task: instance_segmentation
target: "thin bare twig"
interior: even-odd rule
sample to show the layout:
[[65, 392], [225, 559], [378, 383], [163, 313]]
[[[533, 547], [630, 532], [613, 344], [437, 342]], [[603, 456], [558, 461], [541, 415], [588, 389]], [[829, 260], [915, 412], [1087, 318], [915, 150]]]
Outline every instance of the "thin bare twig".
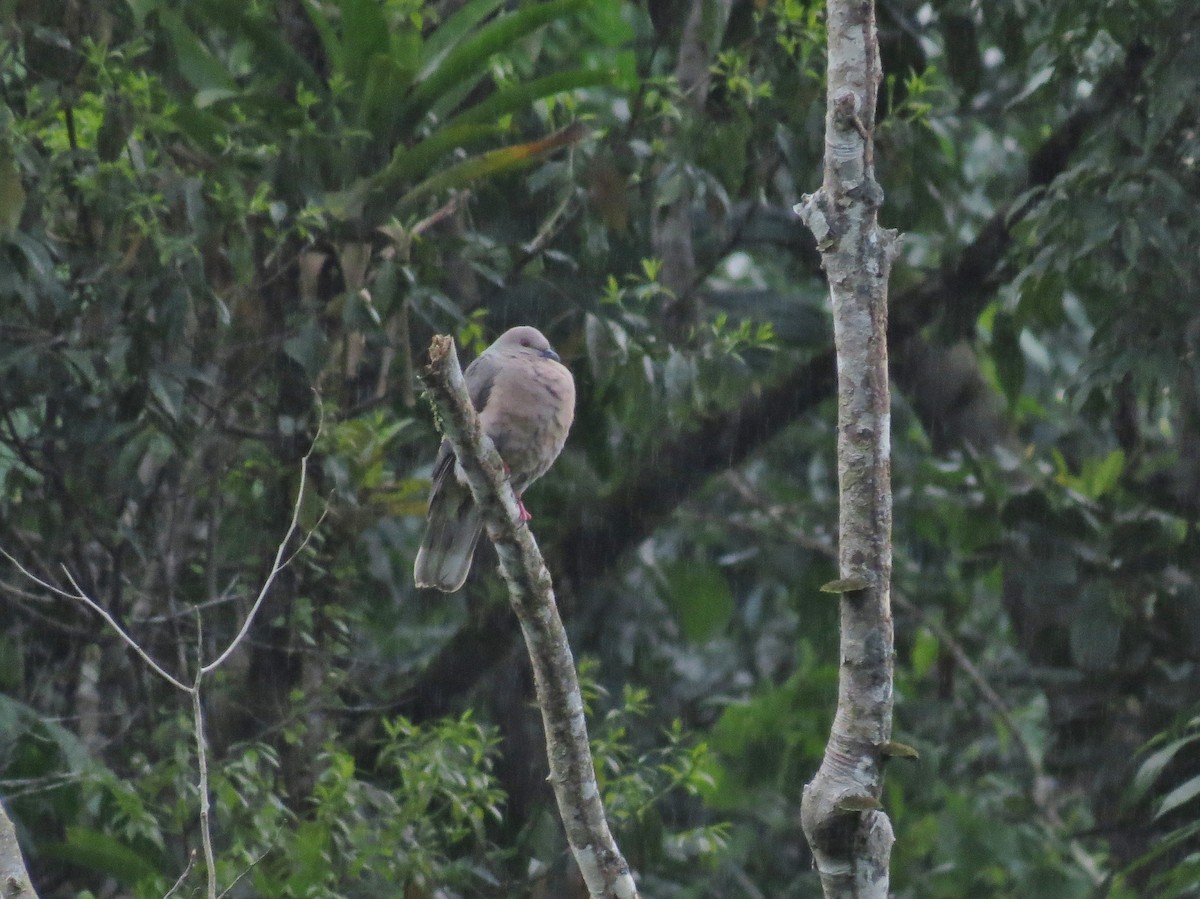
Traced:
[[[200, 829], [206, 870], [206, 899], [218, 899], [215, 854], [212, 841], [207, 750], [202, 702], [204, 677], [219, 668], [245, 639], [277, 576], [307, 544], [315, 528], [306, 532], [298, 548], [288, 554], [288, 546], [299, 527], [299, 520], [307, 482], [307, 466], [316, 443], [301, 460], [299, 483], [290, 523], [277, 548], [271, 569], [241, 627], [223, 652], [208, 664], [203, 664], [203, 634], [201, 610], [198, 606], [193, 609], [197, 622], [196, 672], [193, 683], [189, 685], [168, 672], [128, 633], [121, 627], [112, 614], [86, 593], [66, 565], [61, 567], [74, 592], [67, 591], [34, 574], [1, 546], [0, 552], [30, 581], [53, 594], [69, 600], [82, 602], [101, 616], [126, 644], [135, 651], [150, 668], [168, 683], [191, 697], [194, 741], [197, 755]], [[194, 850], [187, 866], [167, 896], [176, 893], [190, 872], [195, 860]], [[317, 526], [325, 516], [323, 511]], [[244, 871], [235, 882], [245, 875]]]
[[270, 852], [274, 850], [275, 846], [270, 846], [250, 863], [248, 867], [239, 873], [229, 885], [219, 894], [218, 899], [223, 899], [233, 891], [241, 880], [245, 878], [251, 871], [261, 863]]
[[240, 597], [235, 591], [238, 583], [238, 577], [234, 576], [230, 581], [227, 587], [219, 595], [186, 608], [178, 609], [167, 613], [147, 616], [135, 620], [139, 624], [164, 624], [191, 615], [197, 610], [204, 610], [237, 601]]
[[81, 589], [71, 573], [64, 564], [63, 570], [76, 592], [71, 593], [62, 589], [35, 575], [6, 550], [0, 547], [0, 553], [26, 577], [39, 586], [61, 597], [74, 601], [82, 601], [99, 614], [110, 626], [147, 664], [156, 673], [172, 685], [186, 693], [191, 691], [191, 687], [179, 680], [164, 669], [121, 627], [110, 613], [96, 602]]
[[[87, 776], [81, 772], [75, 772], [66, 774], [52, 775], [36, 778], [24, 778], [0, 780], [0, 787], [3, 791], [4, 800], [8, 801], [28, 795], [33, 795], [57, 789], [68, 783], [80, 782]], [[11, 789], [16, 786], [20, 789]]]
[[163, 899], [169, 899], [176, 894], [189, 875], [196, 861], [196, 854], [194, 848], [189, 854], [188, 861], [184, 869], [173, 886], [164, 895]]
[[218, 669], [236, 649], [249, 630], [276, 578], [292, 558], [284, 559], [288, 544], [298, 528], [299, 519], [306, 482], [308, 462], [315, 446], [315, 439], [314, 444], [300, 461], [300, 476], [297, 497], [289, 525], [278, 546], [272, 567], [240, 630], [221, 654], [211, 662], [201, 667], [200, 672], [206, 674]]
[[195, 744], [197, 753], [199, 806], [199, 813], [202, 845], [205, 859], [207, 890], [208, 899], [216, 899], [217, 890], [215, 856], [212, 843], [207, 753], [202, 702], [202, 686], [205, 669], [202, 663], [203, 645], [202, 617], [197, 612], [197, 669], [194, 683], [191, 693]]

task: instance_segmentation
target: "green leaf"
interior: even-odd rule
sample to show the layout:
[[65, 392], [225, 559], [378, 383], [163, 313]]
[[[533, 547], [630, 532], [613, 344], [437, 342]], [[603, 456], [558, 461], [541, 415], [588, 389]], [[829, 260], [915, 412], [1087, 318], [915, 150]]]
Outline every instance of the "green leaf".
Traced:
[[1093, 671], [1110, 670], [1115, 667], [1123, 626], [1123, 622], [1114, 609], [1104, 586], [1095, 582], [1084, 587], [1079, 607], [1070, 624], [1069, 641], [1072, 660], [1082, 669]]
[[[1156, 81], [1156, 89], [1150, 93], [1148, 114], [1143, 147], [1147, 153], [1154, 150], [1175, 125], [1188, 103], [1194, 102], [1195, 82], [1176, 66], [1175, 70]], [[1190, 59], [1185, 58], [1184, 67], [1191, 67], [1191, 73], [1195, 73], [1196, 54], [1192, 53]]]
[[394, 142], [395, 126], [395, 111], [403, 101], [403, 97], [411, 83], [412, 72], [391, 56], [380, 53], [370, 58], [363, 67], [366, 76], [360, 86], [360, 99], [354, 119], [357, 124], [368, 128], [382, 146], [388, 146]]
[[449, 52], [456, 46], [485, 19], [497, 10], [502, 4], [504, 0], [472, 0], [444, 21], [430, 36], [424, 45], [422, 64], [418, 79], [423, 81], [428, 79], [441, 63]]
[[324, 357], [326, 339], [316, 319], [310, 317], [300, 327], [297, 333], [285, 341], [284, 348], [287, 355], [299, 364], [310, 378], [315, 379], [320, 370]]
[[492, 123], [507, 114], [526, 108], [539, 99], [578, 89], [611, 83], [616, 73], [611, 70], [576, 70], [555, 74], [501, 90], [450, 120], [446, 126], [473, 123]]
[[697, 392], [698, 367], [694, 356], [672, 349], [663, 368], [663, 383], [667, 400], [676, 414], [690, 416], [695, 408]]
[[1168, 765], [1182, 749], [1200, 741], [1200, 733], [1195, 733], [1174, 740], [1159, 748], [1146, 757], [1135, 774], [1131, 789], [1132, 799], [1139, 799], [1147, 793]]
[[250, 7], [241, 0], [193, 0], [188, 8], [200, 10], [200, 17], [216, 24], [237, 36], [247, 39], [256, 50], [258, 71], [276, 73], [287, 81], [302, 82], [315, 92], [323, 95], [327, 93], [325, 83], [309, 64], [281, 35], [278, 29], [270, 26], [250, 14]]
[[22, 183], [20, 172], [15, 163], [10, 152], [0, 146], [0, 238], [14, 233], [19, 225], [24, 206], [26, 196]]
[[159, 9], [159, 18], [165, 31], [169, 34], [176, 54], [180, 74], [198, 92], [203, 92], [209, 96], [231, 96], [236, 94], [237, 87], [225, 66], [213, 56], [187, 25], [178, 13], [167, 9]]
[[143, 854], [132, 849], [106, 833], [81, 826], [67, 827], [67, 838], [65, 842], [43, 847], [42, 852], [45, 856], [95, 872], [109, 876], [128, 887], [141, 880], [158, 872]]
[[547, 2], [526, 6], [510, 14], [502, 16], [485, 26], [469, 38], [454, 47], [414, 90], [401, 120], [402, 130], [412, 126], [450, 91], [465, 84], [477, 83], [488, 72], [487, 61], [492, 55], [509, 47], [541, 26], [584, 6], [588, 0], [551, 0]]
[[530, 164], [546, 153], [576, 141], [583, 136], [583, 127], [575, 125], [540, 140], [501, 148], [467, 159], [425, 180], [401, 197], [398, 204], [401, 208], [410, 206], [418, 200], [446, 189], [462, 187], [476, 180]]
[[1168, 793], [1162, 800], [1155, 814], [1155, 820], [1160, 818], [1200, 797], [1200, 774], [1186, 781]]
[[502, 130], [495, 122], [505, 114], [525, 108], [538, 99], [582, 87], [606, 83], [611, 80], [611, 73], [606, 71], [575, 71], [554, 75], [501, 91], [452, 119], [426, 139], [410, 148], [398, 148], [387, 168], [375, 177], [374, 186], [383, 189], [402, 184], [429, 170], [453, 151], [501, 134]]
[[914, 676], [918, 678], [924, 677], [933, 667], [940, 653], [940, 640], [927, 628], [922, 627], [917, 631], [914, 641], [911, 656], [911, 664]]
[[682, 560], [664, 566], [666, 597], [686, 637], [693, 642], [704, 642], [718, 636], [728, 625], [734, 610], [733, 596], [727, 581], [720, 569], [712, 565]]
[[389, 31], [387, 22], [383, 14], [382, 5], [375, 0], [339, 0], [342, 40], [344, 55], [341, 61], [344, 74], [361, 90], [365, 87], [368, 70], [377, 63], [379, 57], [387, 58], [389, 47]]
[[449, 155], [452, 151], [500, 134], [500, 129], [491, 125], [452, 125], [448, 124], [423, 141], [411, 148], [399, 148], [386, 168], [377, 174], [371, 181], [376, 188], [385, 189], [403, 184], [434, 167], [438, 161]]
[[40, 281], [49, 282], [53, 276], [54, 268], [54, 263], [45, 245], [23, 233], [13, 231], [11, 235], [11, 240], [22, 252], [29, 266], [29, 270]]
[[1086, 492], [1089, 497], [1096, 499], [1108, 493], [1116, 486], [1125, 467], [1126, 457], [1124, 451], [1118, 449], [1111, 452], [1101, 460], [1090, 459], [1085, 462], [1084, 473]]
[[322, 41], [322, 45], [326, 59], [335, 70], [344, 70], [345, 65], [343, 45], [336, 31], [331, 24], [318, 0], [305, 0], [303, 6]]
[[999, 385], [1011, 405], [1015, 405], [1020, 396], [1025, 380], [1025, 357], [1020, 344], [1019, 335], [1013, 316], [1005, 312], [1000, 312], [995, 317], [992, 324], [991, 350]]

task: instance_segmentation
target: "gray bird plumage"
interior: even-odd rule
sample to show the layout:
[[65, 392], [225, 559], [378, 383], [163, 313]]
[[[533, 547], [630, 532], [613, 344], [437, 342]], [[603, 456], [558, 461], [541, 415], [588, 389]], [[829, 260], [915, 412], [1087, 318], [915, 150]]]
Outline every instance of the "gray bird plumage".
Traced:
[[[575, 398], [573, 378], [543, 335], [533, 327], [525, 326], [509, 329], [468, 366], [464, 372], [470, 398], [478, 413], [484, 431], [493, 441], [510, 472], [510, 479], [518, 498], [531, 483], [544, 474], [562, 450], [573, 418]], [[443, 441], [433, 468], [433, 482], [425, 535], [414, 565], [415, 586], [453, 592], [459, 589], [466, 580], [482, 527], [481, 517], [449, 444]]]

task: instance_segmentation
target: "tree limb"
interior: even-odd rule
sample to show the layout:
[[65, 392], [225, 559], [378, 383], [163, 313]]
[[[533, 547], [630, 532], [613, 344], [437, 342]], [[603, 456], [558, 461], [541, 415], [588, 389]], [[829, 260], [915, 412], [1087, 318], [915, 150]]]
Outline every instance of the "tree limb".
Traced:
[[557, 609], [550, 575], [530, 530], [519, 522], [518, 504], [496, 448], [484, 434], [469, 396], [451, 336], [434, 336], [429, 352], [430, 362], [422, 375], [445, 437], [450, 442], [499, 557], [500, 568], [529, 651], [546, 737], [550, 776], [569, 844], [593, 899], [636, 899], [638, 893], [629, 868], [609, 830], [600, 796], [589, 744], [582, 698], [567, 637]]
[[878, 211], [884, 197], [874, 175], [874, 121], [881, 70], [873, 0], [831, 0], [827, 5], [828, 72], [824, 178], [820, 190], [804, 199], [796, 211], [816, 238], [828, 276], [837, 357], [839, 524], [839, 580], [835, 582], [840, 604], [840, 664], [837, 708], [821, 767], [802, 791], [801, 820], [826, 897], [887, 899], [893, 830], [889, 818], [880, 807], [885, 747], [891, 739], [894, 661], [891, 580], [890, 396], [887, 357], [887, 280], [898, 249], [896, 232], [879, 228]]

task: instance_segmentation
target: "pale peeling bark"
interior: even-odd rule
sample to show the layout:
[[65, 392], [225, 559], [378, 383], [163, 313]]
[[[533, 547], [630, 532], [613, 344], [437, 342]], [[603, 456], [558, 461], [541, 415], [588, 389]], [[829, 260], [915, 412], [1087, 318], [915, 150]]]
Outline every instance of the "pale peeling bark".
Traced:
[[530, 529], [519, 521], [517, 502], [494, 444], [485, 437], [469, 397], [452, 338], [437, 335], [429, 348], [430, 362], [422, 374], [443, 433], [452, 446], [482, 515], [488, 535], [496, 548], [513, 607], [523, 632], [534, 671], [536, 693], [544, 724], [551, 780], [568, 841], [592, 899], [638, 899], [633, 877], [609, 829], [595, 776], [582, 700], [570, 647], [558, 612], [550, 576]]
[[840, 593], [840, 672], [837, 710], [821, 768], [804, 790], [800, 819], [827, 897], [887, 897], [893, 832], [888, 817], [880, 808], [883, 762], [890, 745], [893, 696], [893, 629], [890, 602], [891, 549], [890, 428], [887, 353], [887, 278], [897, 247], [896, 233], [879, 228], [877, 216], [883, 193], [874, 177], [872, 136], [877, 89], [881, 76], [872, 0], [829, 0], [827, 7], [828, 42], [828, 98], [823, 186], [796, 209], [816, 237], [828, 276], [833, 311], [838, 381], [839, 562], [841, 579], [829, 588]]
[[30, 881], [17, 840], [15, 829], [2, 804], [0, 804], [0, 898], [5, 899], [38, 899], [38, 895]]

